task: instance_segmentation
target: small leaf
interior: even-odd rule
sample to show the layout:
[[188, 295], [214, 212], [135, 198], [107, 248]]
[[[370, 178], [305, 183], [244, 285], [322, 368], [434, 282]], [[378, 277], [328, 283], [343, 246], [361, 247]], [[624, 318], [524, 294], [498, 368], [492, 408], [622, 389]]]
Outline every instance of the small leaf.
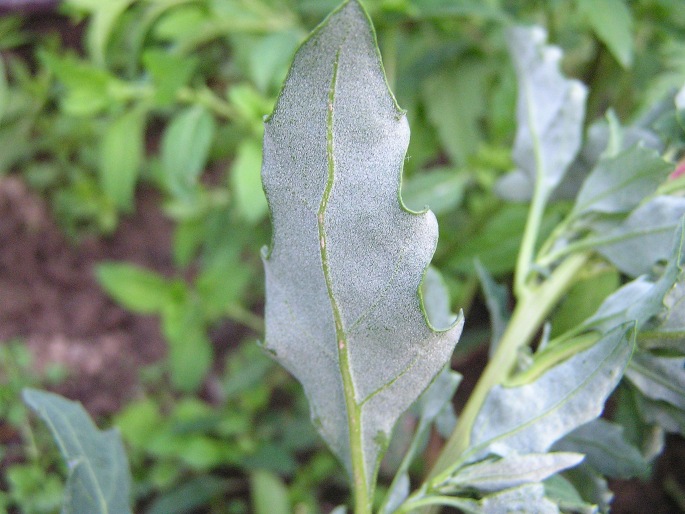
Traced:
[[144, 155], [144, 143], [145, 113], [137, 109], [131, 109], [115, 119], [108, 126], [104, 134], [100, 148], [100, 157], [99, 178], [102, 189], [118, 208], [130, 212], [133, 207], [135, 187]]
[[658, 261], [665, 261], [671, 253], [673, 233], [685, 214], [685, 198], [670, 196], [659, 196], [635, 209], [626, 220], [615, 228], [601, 235], [598, 241], [611, 241], [597, 246], [597, 251], [609, 260], [621, 271], [632, 276], [637, 276], [648, 273]]
[[458, 491], [473, 489], [486, 493], [500, 491], [530, 483], [540, 482], [565, 469], [576, 466], [585, 456], [579, 453], [561, 452], [553, 452], [542, 454], [514, 454], [508, 457], [496, 459], [488, 459], [462, 468], [438, 486], [443, 493], [454, 494]]
[[490, 317], [491, 335], [489, 353], [491, 357], [494, 353], [510, 318], [509, 299], [508, 289], [504, 286], [496, 283], [487, 270], [481, 265], [479, 261], [476, 261], [475, 266], [477, 273], [479, 279]]
[[576, 216], [590, 212], [598, 212], [608, 214], [629, 212], [639, 205], [643, 199], [651, 194], [666, 178], [672, 167], [669, 163], [660, 158], [656, 151], [639, 146], [635, 146], [613, 157], [601, 159], [585, 181], [578, 195], [572, 214]]
[[633, 358], [627, 371], [626, 375], [635, 386], [646, 396], [651, 399], [665, 401], [685, 411], [685, 357], [659, 357], [645, 352], [641, 352]]
[[155, 94], [155, 101], [161, 106], [169, 106], [173, 104], [180, 89], [188, 83], [199, 61], [193, 56], [180, 56], [172, 54], [167, 51], [156, 49], [148, 49], [143, 53], [142, 60], [145, 68], [152, 78], [153, 82], [156, 87]]
[[493, 494], [485, 497], [481, 502], [483, 514], [509, 514], [517, 512], [529, 512], [537, 514], [558, 514], [559, 510], [556, 505], [544, 497], [545, 490], [543, 484], [528, 484], [522, 486]]
[[554, 451], [566, 451], [582, 453], [586, 455], [585, 463], [603, 475], [612, 478], [629, 478], [637, 476], [647, 477], [649, 470], [649, 464], [637, 449], [626, 440], [623, 434], [623, 427], [602, 419], [596, 419], [579, 427], [559, 441], [554, 446]]
[[96, 7], [93, 11], [87, 31], [87, 40], [89, 53], [94, 62], [99, 66], [104, 67], [106, 62], [106, 55], [107, 45], [111, 37], [114, 27], [116, 23], [124, 12], [135, 0], [109, 0], [106, 2], [98, 2]]
[[179, 301], [166, 306], [163, 313], [162, 320], [163, 332], [169, 344], [169, 362], [171, 381], [176, 388], [184, 392], [194, 392], [200, 387], [212, 363], [213, 353], [211, 342], [207, 335], [204, 320], [198, 308], [189, 301]]
[[31, 389], [23, 389], [23, 400], [48, 426], [68, 466], [68, 476], [62, 513], [123, 514], [131, 512], [129, 502], [131, 482], [127, 458], [118, 431], [114, 430], [102, 431], [98, 430], [82, 406], [78, 403], [67, 400], [55, 394]]
[[421, 89], [428, 119], [436, 128], [442, 146], [448, 154], [453, 164], [466, 165], [467, 158], [477, 150], [482, 137], [480, 119], [484, 113], [486, 104], [485, 91], [489, 70], [481, 60], [460, 61], [459, 65], [446, 68], [430, 75]]
[[643, 329], [645, 323], [655, 316], [664, 311], [664, 299], [680, 277], [683, 258], [685, 254], [685, 221], [672, 233], [671, 242], [671, 250], [667, 265], [661, 277], [653, 283], [645, 276], [640, 277], [625, 285], [606, 298], [595, 314], [585, 321], [582, 326], [586, 329], [592, 329], [605, 332], [618, 325], [631, 321], [636, 321], [638, 330]]
[[[562, 54], [559, 48], [545, 45], [547, 34], [541, 27], [516, 27], [509, 30], [508, 37], [509, 48], [516, 69], [518, 88], [517, 113], [517, 130], [513, 154], [513, 158], [518, 168], [517, 172], [526, 178], [529, 190], [539, 179], [545, 198], [560, 183], [581, 146], [587, 88], [578, 81], [566, 79], [561, 73], [559, 66]], [[505, 183], [499, 183], [496, 189], [502, 191]]]
[[165, 278], [151, 271], [132, 264], [120, 262], [103, 262], [96, 267], [96, 274], [98, 281], [108, 294], [120, 304], [133, 311], [147, 314], [160, 313], [173, 299], [174, 288]]
[[254, 224], [262, 220], [268, 212], [268, 207], [261, 183], [260, 172], [262, 160], [261, 146], [255, 141], [251, 139], [245, 139], [238, 148], [236, 157], [232, 167], [230, 176], [232, 191], [235, 196], [236, 206], [241, 217], [250, 224]]
[[393, 425], [448, 362], [462, 328], [462, 318], [443, 333], [428, 326], [418, 291], [425, 270], [433, 254], [437, 239], [437, 222], [431, 212], [415, 213], [403, 209], [399, 199], [400, 176], [409, 136], [406, 119], [388, 89], [370, 21], [360, 4], [355, 0], [346, 2], [323, 23], [299, 49], [272, 116], [266, 120], [262, 176], [273, 219], [272, 248], [263, 254], [266, 278], [266, 347], [302, 384], [310, 403], [313, 423], [349, 472], [352, 468], [351, 439], [355, 446], [354, 461], [372, 490], [380, 457], [386, 449]]
[[9, 100], [9, 91], [4, 61], [1, 57], [0, 59], [0, 122], [2, 122], [5, 115]]
[[629, 68], [632, 64], [634, 47], [632, 32], [633, 32], [633, 21], [630, 9], [624, 0], [576, 0], [579, 11], [586, 19], [599, 39], [603, 41], [619, 63], [625, 68]]
[[461, 203], [466, 185], [467, 178], [465, 174], [460, 174], [450, 169], [442, 169], [416, 175], [402, 183], [402, 197], [406, 206], [413, 210], [419, 211], [429, 208], [438, 216], [454, 209]]
[[185, 197], [195, 187], [199, 176], [206, 165], [215, 130], [215, 121], [211, 114], [202, 106], [196, 105], [187, 108], [176, 115], [167, 127], [163, 135], [161, 147], [161, 156], [165, 181], [170, 191], [175, 195]]
[[275, 475], [267, 471], [260, 470], [252, 472], [250, 476], [250, 481], [252, 504], [252, 511], [255, 514], [287, 514], [291, 512], [287, 489], [281, 480]]
[[505, 456], [515, 453], [545, 453], [554, 442], [581, 425], [595, 418], [602, 412], [606, 399], [618, 383], [633, 351], [634, 328], [622, 325], [606, 333], [600, 340], [587, 350], [580, 352], [552, 368], [532, 383], [516, 387], [495, 386], [490, 392], [474, 423], [471, 436], [472, 460], [490, 453]]

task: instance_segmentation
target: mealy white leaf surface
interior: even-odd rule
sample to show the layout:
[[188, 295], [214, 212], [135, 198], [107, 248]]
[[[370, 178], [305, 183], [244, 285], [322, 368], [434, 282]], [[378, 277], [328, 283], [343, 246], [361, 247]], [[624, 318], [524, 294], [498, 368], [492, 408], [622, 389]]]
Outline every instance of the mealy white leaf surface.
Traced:
[[495, 492], [529, 483], [535, 483], [540, 482], [565, 469], [575, 466], [583, 460], [584, 454], [569, 452], [552, 452], [540, 454], [515, 454], [499, 459], [488, 459], [462, 468], [439, 486], [443, 492], [453, 494], [458, 491], [470, 488], [485, 492]]
[[615, 156], [601, 159], [597, 165], [584, 182], [578, 194], [573, 211], [575, 216], [590, 212], [598, 212], [606, 214], [628, 212], [635, 208], [644, 198], [652, 193], [664, 181], [672, 167], [669, 163], [660, 158], [656, 151], [640, 146], [635, 146]]
[[629, 478], [637, 476], [645, 476], [649, 469], [649, 465], [638, 449], [631, 444], [624, 438], [622, 426], [600, 418], [584, 424], [553, 445], [554, 450], [576, 452], [586, 455], [585, 463], [605, 476], [613, 478]]
[[685, 198], [670, 196], [658, 196], [636, 209], [617, 227], [606, 233], [601, 233], [600, 238], [611, 242], [598, 246], [597, 250], [621, 271], [635, 277], [650, 272], [654, 264], [661, 260], [665, 260], [671, 255], [673, 232], [681, 224], [685, 211]]
[[[518, 169], [515, 174], [526, 176], [530, 191], [538, 176], [547, 196], [560, 183], [581, 146], [587, 88], [577, 80], [570, 80], [562, 76], [559, 65], [562, 54], [558, 47], [546, 45], [547, 35], [544, 29], [536, 27], [515, 27], [509, 30], [507, 40], [516, 71], [518, 87], [517, 112], [517, 130], [513, 154], [514, 161]], [[497, 185], [496, 190], [506, 195], [508, 189], [514, 187], [510, 179], [505, 178], [503, 182]], [[520, 179], [514, 179], [522, 190]]]
[[669, 403], [685, 411], [685, 357], [661, 357], [645, 352], [640, 352], [634, 357], [626, 371], [626, 375], [635, 386], [646, 396], [654, 400], [661, 400]]
[[518, 513], [555, 514], [559, 512], [559, 508], [552, 502], [544, 497], [544, 486], [541, 484], [528, 484], [519, 487], [507, 490], [490, 495], [481, 500], [481, 512], [484, 514], [505, 514]]
[[431, 212], [414, 213], [404, 209], [399, 200], [400, 175], [409, 137], [408, 123], [387, 86], [370, 21], [358, 2], [351, 0], [329, 16], [299, 49], [273, 112], [266, 122], [262, 178], [273, 221], [272, 245], [263, 257], [266, 275], [265, 346], [301, 382], [310, 403], [312, 419], [323, 437], [349, 470], [351, 466], [345, 379], [349, 385], [347, 393], [359, 418], [366, 473], [370, 485], [394, 423], [445, 366], [460, 334], [463, 320], [443, 332], [431, 329], [421, 306], [419, 286], [437, 243], [437, 223]]
[[517, 387], [496, 386], [490, 392], [474, 423], [471, 435], [470, 461], [492, 454], [503, 456], [519, 453], [544, 453], [559, 439], [579, 426], [597, 417], [602, 412], [606, 399], [618, 383], [633, 351], [634, 330], [628, 325], [622, 325], [608, 332], [590, 348], [575, 355], [552, 368], [533, 382]]
[[647, 321], [665, 310], [664, 299], [682, 275], [681, 269], [685, 246], [685, 223], [680, 222], [679, 226], [671, 234], [670, 251], [668, 255], [668, 263], [661, 276], [653, 282], [645, 276], [640, 277], [625, 285], [606, 298], [595, 313], [582, 324], [584, 328], [593, 329], [604, 332], [620, 324], [631, 321], [636, 321], [638, 329], [642, 329]]

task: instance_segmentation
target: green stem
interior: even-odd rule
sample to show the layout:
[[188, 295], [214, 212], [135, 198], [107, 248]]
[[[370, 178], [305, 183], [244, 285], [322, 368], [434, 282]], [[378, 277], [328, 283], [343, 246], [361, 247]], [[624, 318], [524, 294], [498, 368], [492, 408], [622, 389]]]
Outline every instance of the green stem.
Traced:
[[443, 474], [450, 472], [454, 464], [469, 446], [472, 426], [488, 394], [493, 387], [504, 382], [516, 361], [518, 350], [531, 341], [550, 312], [573, 284], [578, 273], [589, 259], [590, 254], [585, 253], [570, 256], [556, 268], [545, 282], [528, 292], [517, 305], [495, 353], [486, 367], [459, 418], [456, 428], [447, 442], [438, 460], [428, 477], [427, 481], [439, 478]]
[[530, 207], [521, 245], [518, 255], [516, 266], [514, 281], [514, 292], [517, 299], [522, 300], [527, 293], [527, 286], [529, 275], [533, 261], [533, 257], [547, 199], [546, 189], [542, 180], [538, 179], [536, 185]]

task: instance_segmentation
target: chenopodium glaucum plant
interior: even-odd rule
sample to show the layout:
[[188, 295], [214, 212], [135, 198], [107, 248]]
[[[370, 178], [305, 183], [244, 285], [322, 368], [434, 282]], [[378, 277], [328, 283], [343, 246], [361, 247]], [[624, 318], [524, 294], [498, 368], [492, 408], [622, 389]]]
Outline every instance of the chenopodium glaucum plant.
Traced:
[[419, 288], [436, 246], [438, 231], [436, 219], [430, 211], [415, 213], [403, 206], [399, 195], [402, 166], [409, 139], [408, 123], [387, 85], [370, 21], [358, 2], [348, 2], [320, 25], [298, 51], [273, 112], [266, 122], [262, 178], [273, 221], [272, 245], [264, 255], [266, 278], [265, 346], [301, 382], [310, 403], [312, 419], [322, 436], [353, 477], [358, 512], [365, 512], [371, 500], [379, 463], [396, 422], [447, 364], [463, 327], [463, 317], [437, 331], [426, 317]]
[[[644, 457], [623, 438], [621, 426], [598, 418], [629, 364], [637, 335], [649, 321], [664, 315], [664, 298], [681, 277], [684, 199], [654, 194], [670, 166], [644, 145], [629, 148], [615, 119], [608, 117], [612, 128], [587, 142], [602, 155], [589, 155], [583, 144], [586, 87], [563, 76], [559, 70], [560, 50], [546, 45], [543, 29], [515, 27], [506, 31], [519, 85], [517, 108], [518, 127], [513, 156], [518, 169], [499, 183], [500, 190], [531, 203], [514, 279], [515, 308], [505, 329], [494, 338], [491, 358], [432, 472], [412, 495], [407, 470], [418, 445], [412, 444], [378, 511], [401, 513], [445, 504], [471, 513], [603, 511], [601, 476], [633, 476], [647, 465]], [[428, 265], [436, 246], [437, 226], [432, 212], [410, 212], [399, 197], [401, 172], [409, 135], [406, 119], [387, 86], [371, 22], [358, 0], [347, 0], [318, 27], [298, 51], [272, 115], [266, 121], [262, 177], [273, 220], [273, 244], [263, 253], [266, 276], [266, 347], [303, 385], [315, 426], [350, 474], [357, 514], [371, 512], [378, 467], [397, 419], [414, 403], [419, 411], [419, 431], [424, 430], [453, 394], [459, 379], [446, 367], [462, 330], [463, 318], [449, 315], [448, 301]], [[643, 276], [607, 297], [594, 315], [557, 339], [544, 336], [534, 355], [525, 351], [553, 309], [583, 273], [590, 276], [609, 262], [621, 271], [651, 272], [660, 259], [668, 263], [659, 276]], [[545, 205], [556, 196], [577, 197], [576, 206], [543, 245], [537, 244]], [[647, 364], [677, 374], [682, 360], [664, 362], [651, 355], [629, 370], [628, 376], [646, 396], [646, 373], [634, 379]], [[596, 493], [584, 496], [558, 473], [581, 463], [589, 484], [594, 480]], [[620, 457], [598, 452], [587, 439], [588, 432], [604, 444], [625, 450]], [[486, 297], [496, 286], [485, 270], [479, 268]], [[648, 244], [640, 255], [625, 255], [631, 247]], [[679, 396], [662, 391], [652, 399]], [[614, 469], [601, 463], [614, 458]]]

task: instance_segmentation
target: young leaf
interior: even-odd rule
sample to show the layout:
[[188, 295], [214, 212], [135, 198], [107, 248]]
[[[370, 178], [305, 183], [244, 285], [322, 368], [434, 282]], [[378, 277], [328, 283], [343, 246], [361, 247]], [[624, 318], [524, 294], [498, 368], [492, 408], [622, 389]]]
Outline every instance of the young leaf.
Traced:
[[145, 113], [137, 109], [131, 109], [117, 118], [108, 126], [101, 142], [99, 176], [101, 186], [106, 195], [119, 208], [126, 211], [132, 211], [135, 187], [144, 155], [144, 143]]
[[505, 456], [515, 453], [545, 453], [553, 443], [577, 427], [595, 418], [602, 412], [606, 399], [618, 383], [633, 351], [634, 328], [621, 325], [610, 331], [590, 348], [573, 356], [548, 371], [535, 381], [526, 385], [515, 387], [496, 386], [490, 392], [473, 425], [471, 444], [472, 460], [490, 453]]
[[685, 411], [685, 358], [679, 357], [660, 357], [644, 352], [635, 356], [625, 374], [635, 386], [646, 396], [651, 399], [665, 401]]
[[578, 81], [566, 79], [560, 72], [561, 51], [556, 47], [545, 45], [547, 34], [541, 27], [516, 27], [509, 30], [508, 41], [511, 55], [515, 65], [518, 85], [517, 118], [518, 125], [513, 153], [513, 158], [518, 168], [513, 175], [505, 175], [505, 181], [499, 183], [496, 189], [507, 199], [509, 188], [525, 189], [531, 192], [539, 180], [545, 198], [560, 183], [579, 150], [582, 140], [582, 127], [585, 113], [586, 87]]
[[488, 459], [462, 468], [438, 486], [444, 492], [451, 493], [471, 489], [475, 489], [482, 492], [496, 492], [526, 484], [540, 482], [553, 475], [565, 469], [575, 466], [583, 460], [584, 456], [580, 453], [560, 452], [552, 452], [540, 454], [516, 454], [500, 459]]
[[651, 194], [664, 181], [672, 167], [653, 150], [640, 146], [635, 146], [628, 150], [620, 153], [614, 157], [601, 159], [598, 164], [584, 182], [576, 201], [572, 214], [576, 216], [589, 212], [611, 213], [622, 213], [631, 211], [647, 196]]
[[475, 268], [479, 279], [490, 317], [491, 331], [491, 335], [489, 353], [492, 356], [495, 351], [510, 318], [509, 301], [508, 289], [502, 285], [496, 283], [485, 267], [484, 268], [477, 259], [475, 262]]
[[685, 222], [681, 222], [679, 226], [672, 235], [672, 244], [668, 264], [661, 277], [653, 283], [645, 276], [640, 277], [625, 285], [606, 298], [595, 313], [583, 323], [582, 328], [605, 332], [620, 324], [631, 321], [635, 321], [639, 330], [643, 329], [643, 325], [651, 318], [664, 310], [664, 298], [681, 276], [681, 268], [685, 247]]
[[161, 156], [166, 182], [170, 191], [175, 195], [183, 197], [194, 187], [200, 174], [205, 167], [215, 130], [215, 121], [211, 114], [200, 104], [187, 108], [176, 115], [164, 132], [161, 147]]
[[159, 313], [173, 300], [174, 292], [176, 288], [163, 277], [149, 270], [130, 264], [122, 262], [101, 262], [96, 269], [96, 276], [100, 284], [110, 296], [120, 304], [133, 311], [148, 314]]
[[120, 514], [130, 513], [129, 499], [131, 482], [127, 459], [118, 430], [99, 431], [83, 408], [79, 403], [67, 400], [55, 394], [26, 388], [22, 394], [24, 401], [48, 426], [68, 466], [69, 470], [62, 513]]
[[256, 514], [288, 514], [291, 510], [289, 501], [287, 488], [277, 476], [267, 471], [261, 470], [255, 470], [250, 476], [252, 507], [252, 511]]
[[628, 68], [632, 63], [634, 46], [632, 34], [633, 28], [633, 21], [630, 10], [624, 0], [576, 0], [579, 11], [583, 14], [599, 39], [603, 41], [616, 59], [624, 68]]
[[238, 148], [236, 157], [231, 170], [230, 180], [238, 211], [242, 218], [250, 224], [255, 224], [266, 216], [268, 208], [260, 180], [261, 156], [261, 149], [257, 142], [251, 139], [246, 139]]
[[613, 478], [629, 478], [637, 476], [644, 476], [649, 470], [649, 464], [638, 450], [626, 440], [623, 434], [623, 427], [600, 418], [584, 424], [553, 445], [555, 451], [563, 451], [578, 452], [586, 455], [585, 463], [605, 476]]
[[612, 242], [598, 246], [598, 251], [615, 265], [621, 271], [632, 276], [637, 276], [648, 273], [659, 260], [666, 260], [670, 254], [673, 232], [680, 223], [685, 213], [685, 198], [670, 196], [659, 196], [634, 210], [627, 219], [614, 229], [602, 234], [600, 240], [607, 240]]
[[437, 223], [431, 212], [415, 213], [405, 210], [399, 200], [400, 176], [409, 133], [405, 115], [398, 107], [386, 84], [371, 23], [360, 4], [354, 0], [344, 3], [310, 37], [298, 51], [274, 111], [266, 123], [262, 177], [273, 220], [272, 246], [264, 255], [266, 279], [266, 347], [301, 382], [310, 403], [312, 419], [327, 443], [361, 484], [372, 490], [378, 463], [396, 421], [447, 363], [463, 326], [461, 318], [450, 328], [440, 333], [426, 323], [418, 288], [437, 241]]

